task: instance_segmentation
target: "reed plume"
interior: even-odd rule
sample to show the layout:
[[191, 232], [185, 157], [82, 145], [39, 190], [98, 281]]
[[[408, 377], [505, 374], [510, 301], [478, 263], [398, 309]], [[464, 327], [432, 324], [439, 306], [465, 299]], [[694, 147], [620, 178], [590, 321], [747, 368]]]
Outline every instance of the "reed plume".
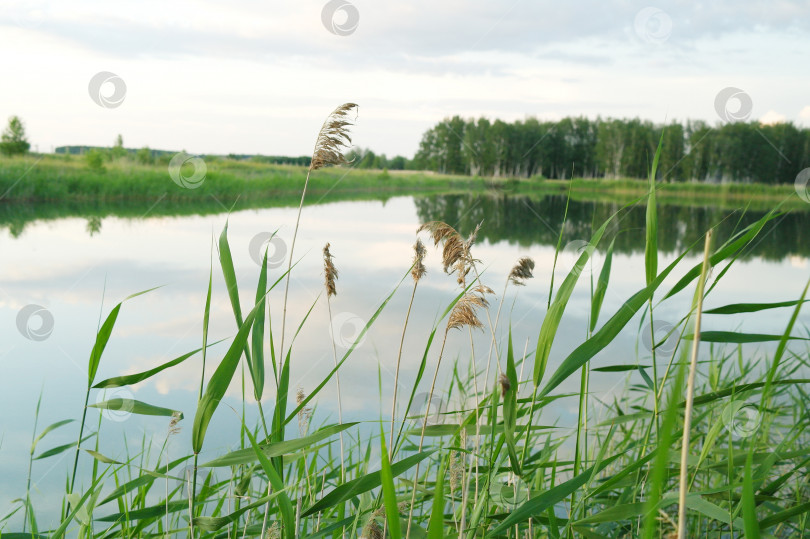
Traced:
[[418, 237], [413, 247], [414, 251], [414, 258], [411, 273], [414, 283], [410, 300], [403, 327], [397, 359], [394, 382], [394, 387], [392, 400], [391, 425], [389, 436], [389, 458], [393, 460], [393, 456], [396, 452], [393, 435], [396, 412], [396, 405], [398, 389], [400, 368], [405, 335], [419, 280], [426, 274], [426, 269], [424, 263], [424, 259], [426, 255], [426, 249], [421, 241]]
[[336, 291], [335, 282], [338, 277], [338, 272], [333, 262], [333, 257], [330, 251], [330, 243], [327, 243], [323, 249], [324, 263], [324, 267], [325, 287], [327, 292], [327, 296], [336, 296]]
[[351, 138], [348, 131], [348, 127], [352, 126], [354, 122], [347, 119], [350, 112], [359, 106], [353, 103], [346, 103], [336, 108], [327, 118], [320, 131], [317, 139], [310, 166], [310, 170], [317, 170], [327, 165], [337, 165], [347, 163], [342, 151], [351, 145]]
[[525, 286], [525, 280], [533, 278], [533, 270], [535, 266], [534, 260], [528, 257], [522, 257], [512, 269], [507, 280], [516, 286]]
[[[489, 306], [484, 294], [493, 292], [488, 287], [479, 284], [457, 301], [450, 314], [444, 335], [426, 404], [426, 408], [420, 436], [418, 451], [422, 451], [431, 404], [447, 338], [450, 329], [459, 329], [466, 326], [472, 328], [484, 328], [475, 311], [477, 308]], [[408, 539], [411, 525], [413, 508], [417, 489], [415, 487], [412, 492], [406, 537]], [[419, 481], [419, 471], [420, 463], [417, 462], [415, 470], [415, 482]]]
[[357, 110], [358, 105], [351, 103], [346, 103], [336, 108], [325, 120], [318, 134], [311, 161], [307, 174], [299, 206], [288, 262], [288, 266], [285, 281], [279, 360], [279, 371], [280, 373], [284, 355], [284, 344], [289, 283], [295, 244], [304, 201], [311, 172], [325, 166], [346, 163], [346, 159], [342, 154], [342, 150], [348, 147], [351, 142], [348, 128], [354, 124], [348, 118], [350, 111]]
[[415, 283], [419, 281], [426, 273], [426, 268], [423, 261], [426, 255], [426, 249], [420, 239], [417, 240], [414, 246], [414, 260], [411, 272], [412, 277]]
[[[324, 261], [325, 284], [330, 327], [332, 332], [332, 340], [333, 356], [336, 369], [339, 365], [336, 349], [336, 338], [331, 307], [331, 297], [336, 295], [335, 282], [337, 278], [338, 272], [332, 260], [333, 257], [330, 251], [330, 245], [328, 242], [323, 249]], [[340, 442], [341, 474], [341, 484], [345, 483], [346, 476], [345, 453], [343, 431], [339, 432]], [[342, 413], [342, 395], [339, 370], [335, 374], [337, 390], [338, 416], [339, 424], [343, 424]]]

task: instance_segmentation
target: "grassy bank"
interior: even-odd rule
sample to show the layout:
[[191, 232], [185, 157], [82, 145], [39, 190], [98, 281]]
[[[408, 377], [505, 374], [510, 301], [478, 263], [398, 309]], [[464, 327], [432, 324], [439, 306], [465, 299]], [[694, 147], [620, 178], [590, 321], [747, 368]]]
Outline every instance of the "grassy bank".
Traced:
[[[283, 336], [291, 337], [308, 319], [292, 320], [284, 331], [286, 305], [265, 304], [266, 294], [284, 281], [284, 268], [269, 270], [266, 261], [253, 282], [237, 283], [226, 227], [219, 236], [216, 277], [225, 283], [238, 331], [223, 355], [206, 355], [211, 301], [210, 282], [204, 311], [199, 313], [201, 348], [151, 370], [99, 380], [95, 376], [115, 327], [121, 303], [110, 311], [99, 330], [88, 363], [88, 387], [64, 422], [33, 430], [32, 467], [48, 466], [42, 461], [68, 451], [72, 459], [60, 514], [44, 514], [36, 491], [20, 492], [7, 517], [25, 515], [1, 534], [4, 539], [39, 537], [275, 537], [459, 538], [670, 537], [679, 529], [688, 537], [804, 537], [808, 531], [810, 439], [805, 373], [810, 359], [805, 330], [796, 324], [808, 290], [797, 282], [794, 300], [777, 303], [737, 303], [704, 311], [702, 302], [729, 273], [746, 270], [735, 264], [741, 252], [760, 239], [763, 228], [778, 217], [776, 211], [727, 233], [714, 228], [665, 267], [659, 265], [657, 194], [651, 192], [645, 222], [645, 280], [616, 312], [602, 312], [602, 298], [611, 291], [612, 250], [626, 207], [597, 224], [573, 268], [548, 283], [532, 280], [533, 261], [521, 260], [508, 275], [478, 275], [489, 261], [476, 259], [476, 241], [442, 223], [432, 222], [416, 233], [442, 261], [449, 275], [420, 272], [424, 248], [414, 247], [414, 263], [372, 313], [362, 313], [366, 323], [352, 346], [338, 356], [327, 333], [320, 341], [336, 365], [322, 380], [307, 380], [308, 391], [295, 394], [289, 378], [291, 363], [308, 361]], [[422, 361], [416, 378], [393, 383], [400, 391], [367, 408], [393, 411], [370, 423], [312, 424], [311, 407], [327, 385], [337, 384], [343, 367], [381, 315], [402, 320], [403, 343], [410, 315], [435, 320], [431, 333], [419, 336], [417, 353]], [[196, 410], [172, 411], [171, 401], [148, 403], [118, 398], [87, 406], [95, 392], [153, 380], [186, 360], [199, 366], [200, 391]], [[241, 367], [252, 382], [253, 392], [242, 390], [242, 405], [257, 409], [257, 424], [242, 423], [242, 436], [230, 441], [231, 451], [209, 462], [198, 462], [212, 415], [228, 413], [219, 404]], [[102, 455], [97, 441], [106, 433], [98, 414], [103, 410], [164, 417], [167, 442], [143, 445], [141, 454]], [[592, 247], [605, 251], [604, 266], [592, 270], [590, 316], [578, 346], [553, 369], [548, 361], [575, 286], [587, 287]], [[618, 338], [654, 319], [670, 298], [687, 298], [678, 323], [659, 332], [649, 325], [649, 345], [634, 357], [619, 357], [607, 366], [591, 370], [590, 361]], [[525, 287], [549, 292], [548, 303], [537, 310], [537, 337], [526, 352], [511, 341], [509, 315], [497, 306]], [[419, 311], [426, 279], [451, 279], [459, 285], [441, 313]], [[738, 332], [734, 316], [758, 312], [782, 318], [784, 330], [774, 336]], [[607, 371], [627, 375], [624, 391], [608, 396], [594, 394], [590, 379]], [[472, 349], [472, 339], [446, 340], [449, 333], [482, 331], [492, 343], [492, 350]], [[181, 424], [192, 431], [191, 446], [168, 455], [168, 442]], [[48, 449], [48, 433], [57, 428], [75, 428], [75, 443]], [[325, 257], [326, 285], [318, 308], [331, 312], [330, 259]], [[560, 404], [573, 411], [573, 424], [560, 424], [550, 410]], [[407, 312], [388, 312], [395, 293], [412, 298]], [[744, 348], [771, 342], [775, 349], [750, 361]], [[727, 331], [701, 331], [702, 316], [714, 316]], [[455, 361], [452, 380], [439, 379], [441, 364]], [[256, 291], [254, 302], [240, 304], [237, 288]], [[432, 398], [441, 387], [446, 398], [438, 410]], [[702, 258], [702, 264], [683, 261], [687, 252]], [[395, 366], [395, 342], [384, 359]]]
[[[0, 160], [0, 204], [10, 202], [30, 204], [81, 204], [104, 203], [147, 205], [159, 200], [178, 205], [189, 203], [204, 204], [217, 200], [228, 207], [239, 198], [257, 206], [264, 201], [288, 200], [293, 206], [302, 187], [306, 174], [306, 167], [267, 164], [218, 158], [205, 159], [207, 173], [197, 188], [185, 188], [172, 181], [166, 163], [145, 165], [126, 159], [103, 162], [100, 168], [92, 168], [82, 156], [44, 154]], [[566, 194], [569, 188], [572, 199], [625, 203], [646, 193], [646, 184], [642, 179], [598, 180], [576, 179], [572, 182], [556, 180], [489, 178], [433, 174], [428, 172], [359, 170], [348, 167], [315, 170], [310, 180], [311, 204], [326, 198], [345, 199], [350, 196], [379, 198], [399, 194], [418, 194], [455, 191], [474, 192], [494, 191], [515, 194]], [[710, 205], [735, 209], [750, 203], [755, 209], [768, 209], [787, 198], [787, 209], [809, 210], [809, 205], [796, 198], [793, 186], [769, 186], [757, 184], [734, 184], [660, 183], [658, 199], [660, 203], [678, 205]], [[188, 164], [182, 171], [188, 176], [193, 172]]]

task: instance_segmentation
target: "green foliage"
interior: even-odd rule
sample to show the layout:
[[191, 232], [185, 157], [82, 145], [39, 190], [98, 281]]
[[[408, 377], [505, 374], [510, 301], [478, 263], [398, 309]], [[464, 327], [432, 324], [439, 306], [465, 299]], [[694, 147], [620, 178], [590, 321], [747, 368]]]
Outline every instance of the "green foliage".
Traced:
[[85, 161], [88, 168], [92, 171], [97, 172], [101, 172], [105, 171], [104, 163], [106, 158], [109, 154], [98, 149], [90, 149], [85, 155]]
[[21, 119], [16, 116], [11, 116], [8, 125], [0, 138], [0, 153], [7, 156], [20, 155], [27, 153], [30, 148], [30, 144], [27, 139], [24, 125]]
[[711, 127], [702, 122], [670, 123], [662, 126], [638, 119], [566, 118], [556, 122], [529, 118], [511, 123], [483, 118], [466, 120], [455, 116], [440, 122], [424, 134], [413, 162], [416, 167], [443, 173], [532, 178], [536, 176], [557, 179], [576, 177], [614, 179], [647, 177], [658, 141], [664, 137], [657, 178], [670, 182], [695, 181], [710, 183], [740, 182], [744, 183], [789, 184], [793, 182], [797, 171], [810, 166], [810, 128], [799, 129], [791, 123], [768, 125], [740, 122]]

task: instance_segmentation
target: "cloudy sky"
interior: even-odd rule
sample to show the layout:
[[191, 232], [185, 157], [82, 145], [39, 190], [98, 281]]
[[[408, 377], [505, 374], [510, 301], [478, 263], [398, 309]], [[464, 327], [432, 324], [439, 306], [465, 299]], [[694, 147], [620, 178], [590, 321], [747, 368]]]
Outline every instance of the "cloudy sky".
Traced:
[[43, 152], [67, 144], [110, 145], [120, 132], [126, 146], [208, 153], [308, 154], [323, 119], [337, 104], [353, 100], [361, 105], [354, 142], [388, 154], [413, 155], [422, 133], [439, 119], [455, 114], [512, 120], [532, 116], [550, 120], [570, 115], [640, 117], [658, 122], [691, 118], [719, 122], [715, 98], [725, 87], [737, 88], [751, 99], [731, 100], [725, 106], [762, 122], [791, 121], [810, 127], [810, 72], [806, 69], [810, 47], [810, 3], [781, 1], [637, 2], [506, 0], [499, 2], [468, 0], [390, 2], [365, 0], [175, 1], [74, 1], [0, 0], [0, 121], [15, 113], [24, 119], [33, 146]]

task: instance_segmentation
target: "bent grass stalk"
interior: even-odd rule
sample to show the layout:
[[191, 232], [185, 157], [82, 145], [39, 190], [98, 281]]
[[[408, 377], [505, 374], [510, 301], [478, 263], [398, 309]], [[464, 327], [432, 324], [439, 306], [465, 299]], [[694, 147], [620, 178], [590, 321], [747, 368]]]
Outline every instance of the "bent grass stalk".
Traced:
[[712, 232], [710, 229], [706, 235], [704, 249], [703, 263], [697, 289], [697, 305], [689, 371], [687, 382], [684, 416], [684, 423], [680, 463], [678, 513], [678, 522], [677, 527], [679, 539], [686, 539], [686, 530], [687, 526], [686, 517], [686, 499], [688, 492], [688, 462], [692, 415], [694, 403], [695, 379], [697, 368], [697, 359], [700, 342], [700, 337], [704, 290], [710, 263], [709, 258]]

